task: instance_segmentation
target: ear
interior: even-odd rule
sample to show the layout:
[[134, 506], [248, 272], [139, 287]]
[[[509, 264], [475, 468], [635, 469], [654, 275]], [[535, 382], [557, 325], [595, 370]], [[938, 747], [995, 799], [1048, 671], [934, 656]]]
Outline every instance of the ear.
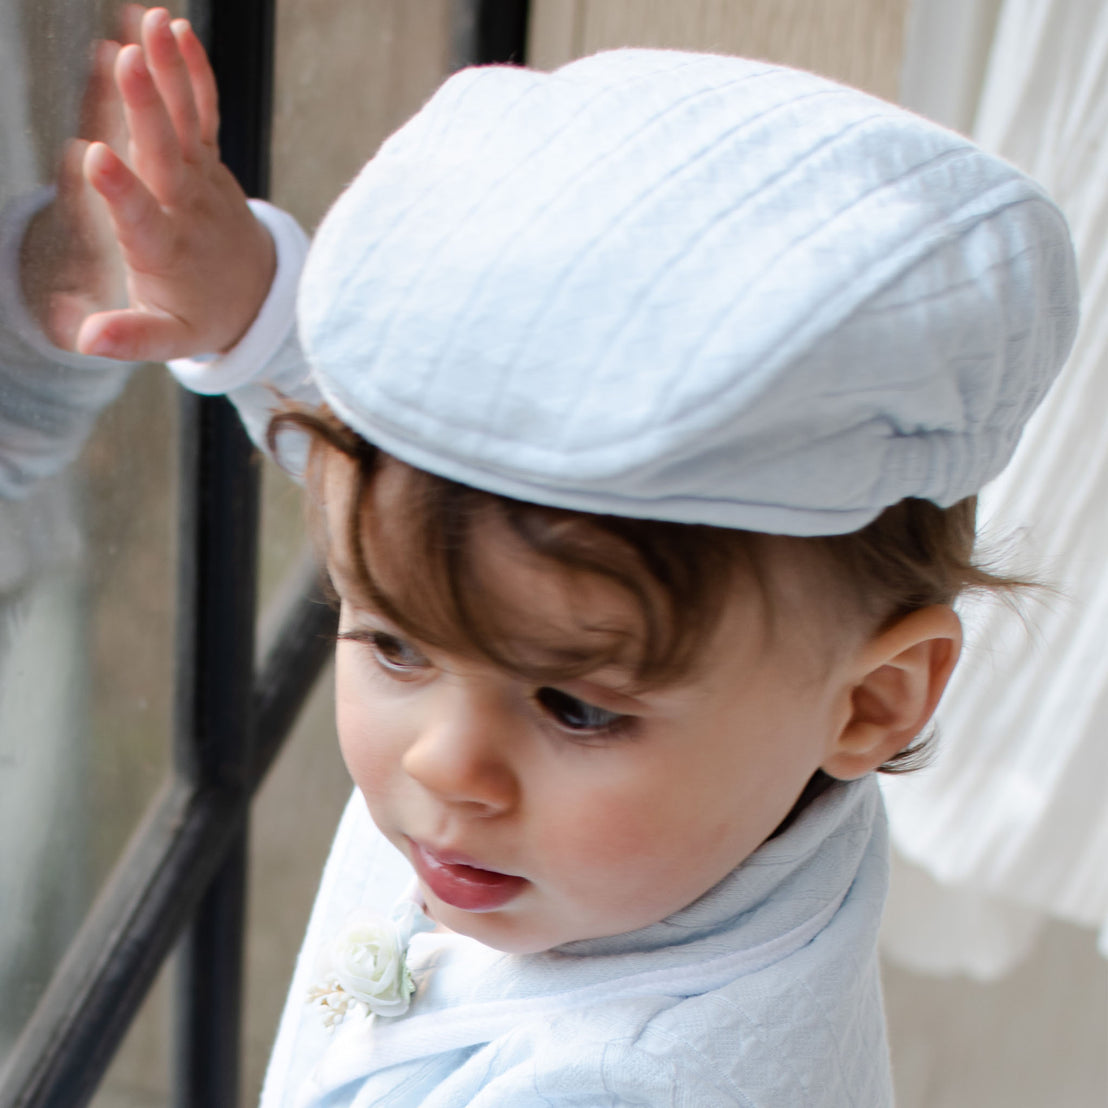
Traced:
[[833, 777], [849, 781], [876, 769], [907, 746], [917, 737], [932, 716], [957, 661], [962, 645], [961, 622], [949, 606], [933, 606], [912, 612], [867, 642], [860, 651], [847, 694], [846, 722], [835, 738], [821, 769]]

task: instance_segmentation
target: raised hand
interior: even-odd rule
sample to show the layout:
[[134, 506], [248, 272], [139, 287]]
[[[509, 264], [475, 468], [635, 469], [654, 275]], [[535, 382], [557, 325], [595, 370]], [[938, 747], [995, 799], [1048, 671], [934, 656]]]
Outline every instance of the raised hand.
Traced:
[[[123, 267], [105, 204], [84, 181], [83, 160], [90, 140], [102, 140], [121, 154], [125, 150], [127, 136], [121, 103], [112, 72], [121, 45], [117, 42], [97, 42], [82, 102], [78, 137], [68, 142], [58, 165], [54, 200], [36, 215], [25, 235], [20, 260], [20, 274], [26, 302], [44, 333], [58, 347], [74, 349], [78, 328], [90, 313], [126, 303]], [[125, 43], [137, 41], [144, 8], [128, 4], [121, 10], [120, 41]]]
[[250, 212], [243, 192], [218, 156], [218, 110], [215, 80], [203, 48], [186, 19], [171, 20], [166, 9], [155, 8], [141, 18], [140, 44], [123, 46], [114, 63], [114, 76], [130, 137], [126, 162], [109, 142], [92, 142], [82, 158], [85, 178], [105, 201], [123, 260], [127, 307], [96, 312], [84, 320], [74, 338], [79, 352], [131, 360], [159, 360], [227, 350], [245, 333], [264, 300], [274, 274], [275, 254], [271, 238]]

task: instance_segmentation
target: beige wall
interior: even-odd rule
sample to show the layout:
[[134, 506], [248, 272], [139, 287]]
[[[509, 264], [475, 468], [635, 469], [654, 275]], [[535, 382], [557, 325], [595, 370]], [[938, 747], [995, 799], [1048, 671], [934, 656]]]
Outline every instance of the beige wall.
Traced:
[[759, 57], [812, 70], [894, 100], [897, 92], [907, 0], [630, 0], [533, 0], [529, 52], [531, 63], [540, 68], [552, 68], [578, 56], [604, 49], [630, 45], [692, 49]]
[[415, 112], [446, 75], [450, 48], [450, 0], [358, 0], [354, 3], [331, 0], [278, 0], [273, 138], [273, 195], [276, 202], [294, 213], [308, 228], [314, 227], [331, 201], [390, 133]]
[[[278, 14], [273, 163], [273, 198], [313, 228], [331, 201], [388, 134], [419, 108], [448, 72], [451, 25], [449, 0], [365, 0], [345, 4], [332, 0], [280, 0]], [[907, 0], [533, 0], [528, 49], [531, 65], [550, 69], [580, 55], [623, 45], [659, 46], [751, 55], [808, 68], [888, 98], [896, 98]]]

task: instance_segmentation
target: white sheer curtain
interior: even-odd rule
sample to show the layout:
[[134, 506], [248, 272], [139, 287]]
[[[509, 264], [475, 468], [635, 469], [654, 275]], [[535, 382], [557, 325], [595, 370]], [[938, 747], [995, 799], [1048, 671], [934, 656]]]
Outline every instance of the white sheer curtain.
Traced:
[[1082, 328], [1068, 366], [1026, 432], [1012, 466], [981, 496], [985, 538], [1020, 549], [1017, 565], [1058, 590], [1025, 605], [1025, 619], [996, 602], [966, 606], [969, 648], [939, 711], [940, 752], [933, 766], [915, 776], [885, 781], [896, 850], [894, 883], [884, 936], [886, 954], [915, 969], [990, 977], [1002, 973], [1023, 956], [1045, 914], [1101, 929], [1101, 948], [1108, 956], [1108, 5], [1096, 0], [916, 0], [907, 42], [903, 96], [909, 106], [972, 133], [982, 145], [1016, 163], [1043, 184], [1066, 212], [1077, 248], [1083, 291]]

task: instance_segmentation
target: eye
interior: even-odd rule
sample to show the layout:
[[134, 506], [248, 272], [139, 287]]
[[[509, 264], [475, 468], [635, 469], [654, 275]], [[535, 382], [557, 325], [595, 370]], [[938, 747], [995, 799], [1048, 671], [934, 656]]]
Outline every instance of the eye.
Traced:
[[425, 669], [430, 665], [429, 660], [410, 644], [398, 636], [386, 631], [372, 631], [354, 630], [340, 633], [339, 638], [362, 643], [370, 648], [378, 666], [388, 674], [402, 678], [412, 676]]
[[629, 725], [634, 717], [614, 712], [597, 707], [552, 687], [540, 687], [534, 695], [534, 699], [548, 716], [560, 726], [570, 731], [614, 733]]

